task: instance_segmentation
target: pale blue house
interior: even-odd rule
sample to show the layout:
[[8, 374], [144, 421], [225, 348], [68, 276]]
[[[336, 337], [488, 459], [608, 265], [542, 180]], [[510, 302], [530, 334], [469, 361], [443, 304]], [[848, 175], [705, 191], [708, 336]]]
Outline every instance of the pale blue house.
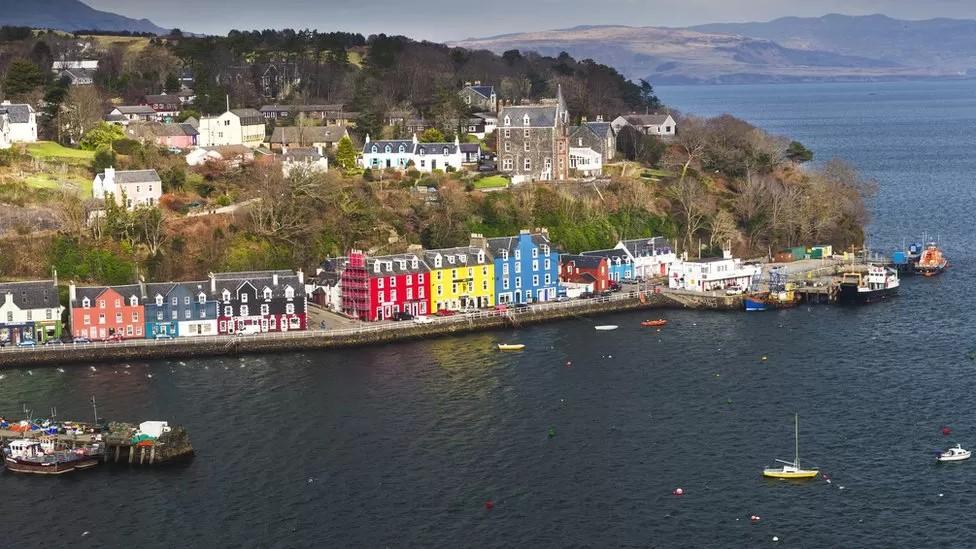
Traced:
[[635, 272], [634, 263], [627, 251], [623, 249], [615, 248], [616, 249], [587, 251], [580, 255], [604, 257], [608, 259], [609, 278], [614, 281], [619, 282], [623, 280], [631, 280], [635, 278], [636, 270]]

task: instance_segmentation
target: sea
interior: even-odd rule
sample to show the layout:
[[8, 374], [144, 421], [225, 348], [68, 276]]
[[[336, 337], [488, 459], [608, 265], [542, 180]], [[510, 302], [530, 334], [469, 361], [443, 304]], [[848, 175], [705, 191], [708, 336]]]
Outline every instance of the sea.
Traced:
[[[821, 305], [761, 313], [673, 311], [630, 313], [392, 345], [337, 351], [9, 369], [0, 372], [0, 415], [19, 418], [25, 406], [44, 416], [54, 406], [60, 418], [88, 419], [94, 394], [100, 418], [125, 421], [164, 420], [187, 427], [197, 454], [188, 463], [158, 468], [111, 466], [52, 479], [0, 474], [0, 544], [4, 547], [644, 547], [970, 547], [976, 544], [976, 461], [937, 465], [934, 452], [955, 444], [976, 448], [974, 304], [974, 138], [976, 134], [976, 81], [890, 83], [661, 87], [660, 98], [684, 112], [710, 116], [729, 113], [808, 145], [818, 162], [842, 157], [880, 185], [871, 205], [868, 245], [884, 251], [921, 238], [939, 239], [953, 263], [944, 277], [905, 280], [896, 300], [858, 308]], [[799, 459], [827, 475], [805, 483], [764, 480], [763, 467], [794, 456], [794, 414], [799, 414]], [[642, 319], [661, 316], [670, 322], [660, 330], [639, 327]], [[524, 343], [523, 353], [498, 353], [498, 342]], [[618, 324], [616, 332], [595, 331], [596, 324]]]

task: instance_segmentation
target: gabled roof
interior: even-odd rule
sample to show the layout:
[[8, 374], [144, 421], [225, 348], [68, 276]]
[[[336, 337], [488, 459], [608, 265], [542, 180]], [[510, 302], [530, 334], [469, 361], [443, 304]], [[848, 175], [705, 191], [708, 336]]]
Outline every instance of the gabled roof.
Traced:
[[621, 242], [627, 249], [633, 257], [638, 257], [652, 255], [655, 250], [664, 250], [671, 251], [671, 244], [663, 237], [652, 237], [648, 238], [627, 240]]
[[[506, 106], [501, 109], [498, 116], [499, 124], [504, 128], [548, 128], [556, 126], [559, 110], [558, 105], [548, 105], [512, 106]], [[504, 126], [504, 120], [506, 116], [510, 118], [510, 126]], [[527, 114], [529, 118], [529, 125], [524, 125], [524, 118]]]
[[262, 125], [265, 123], [263, 115], [258, 111], [252, 108], [245, 108], [241, 109], [233, 109], [229, 111], [239, 117], [241, 125]]
[[[435, 264], [435, 259], [439, 254], [442, 258], [442, 268], [454, 268], [475, 265], [490, 265], [493, 261], [491, 255], [481, 248], [468, 246], [430, 250], [423, 250], [424, 258], [432, 269]], [[454, 257], [454, 263], [451, 263], [447, 256]], [[481, 252], [483, 261], [478, 261], [478, 256]]]
[[[147, 170], [124, 170], [115, 172], [115, 182], [118, 184], [157, 183], [162, 181], [155, 169], [149, 169]], [[104, 177], [104, 173], [99, 174]]]
[[282, 155], [282, 158], [287, 161], [297, 162], [302, 161], [317, 161], [324, 157], [320, 153], [318, 149], [311, 147], [295, 147], [293, 148], [289, 148], [286, 153]]
[[529, 236], [533, 244], [538, 247], [545, 245], [552, 247], [550, 240], [543, 234], [534, 232], [529, 234], [523, 234], [512, 236], [491, 238], [487, 239], [488, 252], [495, 256], [499, 255], [501, 251], [506, 251], [510, 254], [514, 254], [514, 252], [518, 247], [521, 236]]
[[572, 263], [579, 268], [586, 268], [591, 269], [598, 268], [602, 262], [606, 260], [606, 258], [601, 256], [587, 255], [579, 255], [561, 254], [559, 258], [561, 264], [565, 264]]
[[299, 127], [295, 126], [279, 127], [275, 127], [269, 142], [273, 144], [300, 142], [308, 144], [315, 143], [331, 143], [338, 142], [343, 137], [349, 134], [345, 127], [337, 126], [307, 126]]
[[411, 140], [380, 140], [378, 141], [371, 141], [364, 144], [362, 151], [364, 154], [372, 152], [373, 145], [376, 147], [376, 153], [383, 153], [386, 145], [390, 145], [392, 152], [398, 152], [398, 147], [402, 145], [405, 153], [413, 153], [414, 147], [414, 142]]
[[609, 134], [613, 133], [613, 128], [609, 122], [600, 122], [595, 121], [591, 122], [587, 122], [583, 123], [583, 126], [586, 126], [598, 136], [604, 138]]
[[69, 69], [60, 70], [59, 77], [68, 76], [71, 81], [86, 80], [93, 80], [96, 73], [96, 71], [91, 69], [73, 68]]
[[113, 113], [116, 109], [119, 113], [127, 115], [152, 115], [156, 113], [152, 108], [147, 105], [135, 105], [131, 106], [127, 105], [118, 106], [113, 109]]
[[467, 85], [464, 89], [470, 90], [485, 98], [485, 99], [489, 99], [494, 92], [493, 86], [487, 85]]
[[273, 104], [271, 105], [264, 105], [258, 110], [263, 113], [272, 112], [342, 112], [344, 104], [311, 104], [307, 105], [289, 104]]
[[175, 137], [194, 136], [198, 135], [198, 131], [191, 124], [185, 123], [132, 122], [125, 130], [128, 135], [139, 138], [144, 138], [152, 136], [157, 137]]
[[442, 154], [456, 154], [459, 150], [459, 146], [453, 142], [451, 143], [418, 143], [415, 148], [415, 154], [433, 155]]
[[35, 110], [28, 104], [0, 104], [0, 113], [6, 113], [10, 123], [29, 123], [31, 114]]
[[128, 300], [135, 295], [137, 299], [141, 297], [141, 290], [139, 284], [130, 284], [115, 286], [100, 286], [80, 287], [76, 288], [76, 302], [79, 306], [85, 297], [89, 298], [92, 307], [94, 307], [97, 298], [107, 291], [111, 290], [120, 294], [126, 301], [125, 305], [128, 305]]
[[[283, 298], [285, 290], [289, 285], [294, 291], [296, 298], [303, 296], [305, 291], [304, 284], [299, 283], [299, 278], [294, 272], [285, 270], [280, 271], [263, 271], [228, 273], [219, 273], [214, 275], [216, 290], [214, 297], [220, 296], [226, 288], [233, 296], [243, 285], [250, 284], [260, 296], [266, 287], [272, 290], [272, 298]], [[277, 273], [278, 277], [278, 284], [274, 285], [274, 277]]]
[[[21, 310], [59, 307], [59, 299], [58, 290], [53, 280], [42, 280], [40, 281], [10, 282], [0, 282], [0, 306], [5, 302], [7, 294], [11, 294], [14, 304]], [[7, 320], [0, 317], [0, 324]]]
[[[431, 271], [430, 267], [422, 257], [412, 253], [406, 253], [375, 257], [366, 257], [367, 272], [371, 275], [377, 275], [384, 276], [393, 275], [425, 273]], [[377, 262], [381, 265], [379, 274], [375, 270]], [[417, 259], [417, 268], [413, 267], [413, 260]], [[401, 261], [404, 266], [401, 269]]]
[[148, 104], [180, 105], [180, 100], [178, 95], [157, 94], [159, 95], [144, 95], [144, 101]]
[[585, 251], [580, 255], [604, 257], [612, 261], [618, 259], [622, 263], [626, 263], [630, 261], [630, 258], [626, 250], [617, 248], [613, 249], [589, 251]]
[[623, 118], [633, 125], [640, 126], [660, 125], [665, 123], [670, 116], [670, 114], [662, 114], [654, 113], [652, 114], [633, 114], [623, 115]]
[[473, 153], [480, 152], [481, 148], [480, 144], [474, 143], [461, 143], [460, 148], [461, 152], [468, 153]]

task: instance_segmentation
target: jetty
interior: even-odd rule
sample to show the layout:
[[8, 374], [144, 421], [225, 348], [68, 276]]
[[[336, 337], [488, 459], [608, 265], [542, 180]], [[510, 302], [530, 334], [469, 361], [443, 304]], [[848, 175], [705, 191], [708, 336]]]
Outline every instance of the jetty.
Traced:
[[16, 430], [9, 427], [0, 429], [0, 443], [4, 444], [12, 440], [26, 438], [37, 439], [44, 438], [53, 439], [67, 447], [73, 448], [99, 442], [105, 446], [103, 462], [126, 463], [132, 465], [158, 465], [184, 459], [193, 455], [193, 449], [186, 431], [182, 426], [174, 426], [154, 438], [141, 438], [137, 434], [140, 430], [139, 426], [127, 423], [110, 423], [105, 430], [94, 428], [88, 425], [74, 422], [67, 422], [77, 427], [69, 431], [52, 433], [44, 429]]

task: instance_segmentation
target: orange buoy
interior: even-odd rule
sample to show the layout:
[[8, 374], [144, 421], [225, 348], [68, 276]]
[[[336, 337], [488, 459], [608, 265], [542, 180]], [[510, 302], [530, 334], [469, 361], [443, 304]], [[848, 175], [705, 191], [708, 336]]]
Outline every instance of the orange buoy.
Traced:
[[485, 500], [484, 506], [486, 510], [490, 510], [493, 509], [494, 505], [493, 501], [491, 500], [487, 500], [486, 502]]

